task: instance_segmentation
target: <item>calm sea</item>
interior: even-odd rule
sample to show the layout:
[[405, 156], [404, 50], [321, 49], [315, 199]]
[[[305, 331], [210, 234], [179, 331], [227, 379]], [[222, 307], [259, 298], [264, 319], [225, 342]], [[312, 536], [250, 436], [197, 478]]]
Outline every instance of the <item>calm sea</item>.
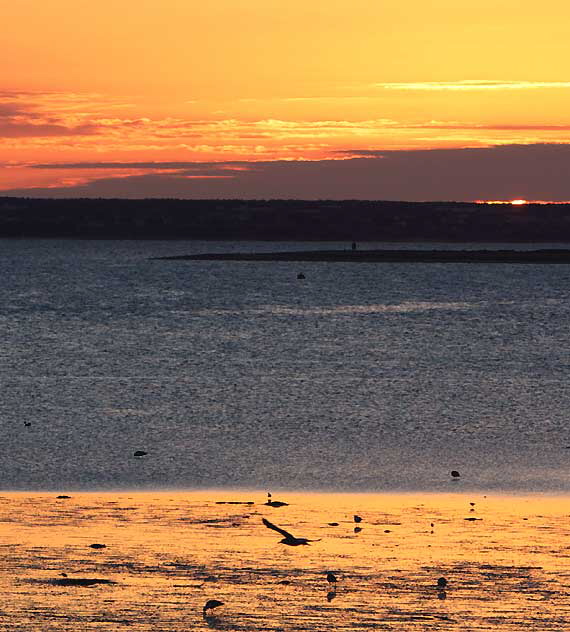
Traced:
[[[385, 490], [527, 490], [569, 491], [570, 267], [565, 265], [269, 263], [154, 261], [150, 257], [213, 251], [330, 248], [332, 244], [1, 240], [0, 367], [0, 489], [234, 488], [368, 491]], [[450, 481], [450, 470], [461, 472], [460, 481]], [[136, 450], [148, 452], [143, 458], [133, 457]]]

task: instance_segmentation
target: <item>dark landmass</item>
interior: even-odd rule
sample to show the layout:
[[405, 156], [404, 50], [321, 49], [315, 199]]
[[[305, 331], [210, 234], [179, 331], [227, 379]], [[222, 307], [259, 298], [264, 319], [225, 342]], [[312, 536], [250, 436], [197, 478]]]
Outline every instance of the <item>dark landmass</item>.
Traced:
[[199, 261], [208, 260], [231, 261], [259, 261], [324, 262], [377, 263], [401, 262], [448, 263], [541, 263], [566, 264], [570, 263], [570, 250], [554, 249], [544, 249], [531, 251], [505, 250], [353, 250], [331, 250], [276, 252], [264, 253], [209, 253], [194, 255], [185, 255], [155, 258], [155, 260], [178, 260]]
[[87, 199], [37, 199], [0, 197], [0, 238], [150, 239], [219, 240], [370, 241], [512, 242], [570, 242], [570, 204], [526, 205], [429, 202], [424, 203], [350, 200], [338, 201], [266, 200]]

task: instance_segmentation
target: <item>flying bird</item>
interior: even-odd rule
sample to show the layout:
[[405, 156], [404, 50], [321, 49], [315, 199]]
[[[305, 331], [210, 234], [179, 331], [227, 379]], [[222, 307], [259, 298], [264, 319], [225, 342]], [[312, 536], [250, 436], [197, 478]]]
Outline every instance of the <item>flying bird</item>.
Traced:
[[320, 541], [318, 540], [310, 540], [306, 538], [297, 538], [285, 530], [275, 525], [263, 517], [262, 521], [265, 526], [279, 533], [285, 537], [280, 541], [280, 543], [291, 546], [307, 545], [311, 542]]

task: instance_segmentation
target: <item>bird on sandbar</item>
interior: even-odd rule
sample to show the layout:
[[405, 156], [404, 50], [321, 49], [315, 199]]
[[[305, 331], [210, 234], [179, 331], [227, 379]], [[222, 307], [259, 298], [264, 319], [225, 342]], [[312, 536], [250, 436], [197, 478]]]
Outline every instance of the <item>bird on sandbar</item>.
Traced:
[[263, 517], [262, 521], [265, 526], [279, 533], [285, 537], [279, 542], [281, 543], [290, 546], [309, 545], [310, 542], [320, 541], [318, 540], [312, 540], [305, 538], [298, 538], [294, 536], [285, 530], [275, 525]]
[[272, 496], [270, 492], [267, 492], [267, 494], [268, 498], [266, 503], [263, 503], [267, 506], [270, 506], [276, 508], [284, 506], [288, 506], [288, 503], [280, 501], [272, 500]]
[[225, 603], [215, 599], [211, 599], [207, 601], [203, 607], [203, 616], [207, 616], [208, 611], [221, 606]]
[[336, 584], [338, 580], [335, 574], [329, 571], [328, 571], [326, 575], [327, 582], [335, 588], [336, 588]]

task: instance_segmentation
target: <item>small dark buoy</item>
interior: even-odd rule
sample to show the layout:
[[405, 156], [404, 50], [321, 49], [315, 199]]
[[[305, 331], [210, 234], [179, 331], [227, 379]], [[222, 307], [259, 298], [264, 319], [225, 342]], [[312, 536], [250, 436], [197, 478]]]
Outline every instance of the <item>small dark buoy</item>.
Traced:
[[88, 546], [93, 549], [102, 549], [106, 548], [106, 546], [105, 544], [95, 543]]
[[438, 588], [444, 588], [447, 586], [448, 582], [446, 578], [445, 577], [441, 577], [437, 579], [437, 584]]
[[306, 278], [304, 274], [304, 273], [301, 272], [297, 274], [297, 279], [302, 280]]
[[359, 523], [362, 522], [362, 517], [358, 516], [359, 515], [354, 515], [353, 518], [355, 523]]
[[148, 454], [146, 451], [138, 450], [133, 453], [134, 458], [135, 457], [142, 457], [147, 455]]
[[208, 611], [221, 606], [225, 603], [215, 599], [211, 599], [207, 601], [203, 607], [203, 615], [206, 616], [207, 611]]
[[454, 470], [452, 471], [451, 472], [451, 477], [455, 479], [460, 478], [460, 473], [458, 471]]

